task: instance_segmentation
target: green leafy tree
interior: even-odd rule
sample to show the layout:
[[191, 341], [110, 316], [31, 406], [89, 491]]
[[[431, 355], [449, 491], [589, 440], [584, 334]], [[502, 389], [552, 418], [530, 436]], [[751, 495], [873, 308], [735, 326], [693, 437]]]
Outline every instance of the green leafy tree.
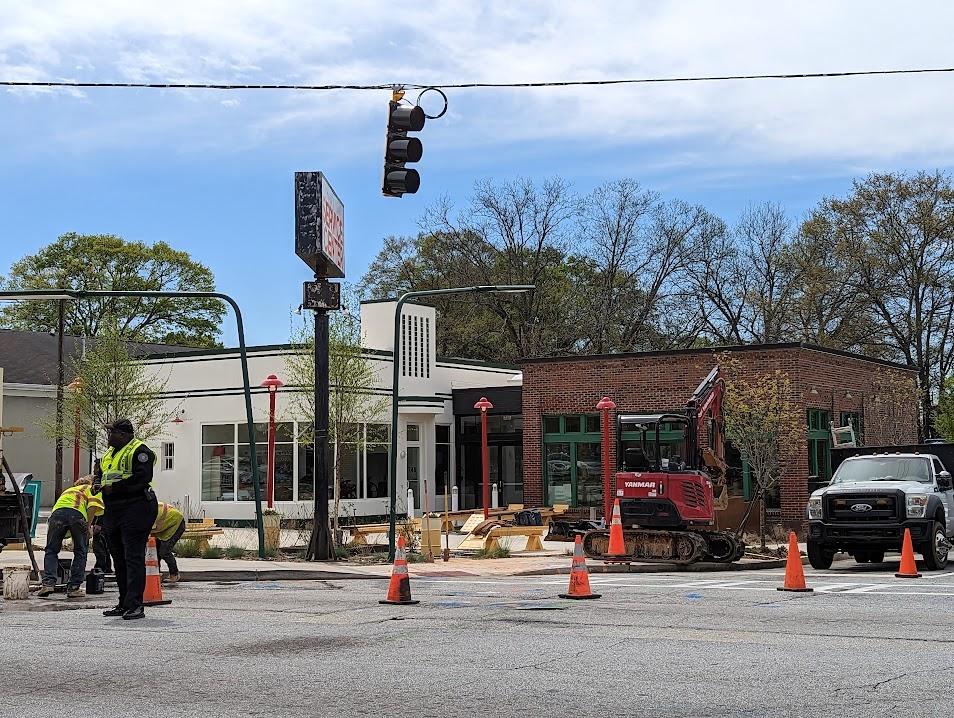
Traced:
[[[388, 398], [375, 395], [372, 390], [379, 383], [376, 369], [362, 352], [359, 320], [354, 314], [347, 312], [333, 313], [329, 328], [329, 421], [328, 434], [330, 462], [334, 456], [340, 456], [342, 444], [354, 445], [360, 452], [364, 439], [362, 424], [379, 419], [391, 404]], [[315, 413], [314, 340], [314, 319], [309, 317], [302, 326], [293, 331], [292, 344], [301, 349], [285, 357], [287, 384], [297, 389], [292, 395], [291, 411], [299, 422], [312, 422]], [[332, 516], [333, 535], [337, 537], [339, 526], [342, 474], [340, 461], [334, 464], [334, 505]], [[310, 427], [298, 439], [306, 446], [314, 441]]]
[[[8, 290], [53, 289], [131, 291], [215, 291], [215, 281], [210, 269], [191, 258], [187, 252], [175, 250], [163, 241], [149, 246], [142, 242], [130, 242], [113, 235], [83, 235], [68, 232], [35, 254], [23, 258], [13, 264], [7, 278], [0, 280], [0, 288]], [[65, 303], [65, 324], [67, 333], [96, 337], [107, 324], [132, 341], [205, 347], [216, 346], [225, 309], [220, 301], [213, 299], [194, 299], [91, 298]], [[13, 302], [0, 310], [0, 326], [32, 331], [55, 331], [58, 323], [56, 302]]]
[[948, 378], [943, 385], [938, 402], [936, 418], [936, 428], [939, 435], [948, 441], [954, 441], [954, 378]]
[[848, 268], [842, 279], [849, 283], [854, 293], [866, 300], [874, 323], [874, 335], [883, 341], [887, 356], [917, 368], [921, 398], [920, 418], [923, 436], [931, 436], [934, 411], [933, 402], [945, 378], [954, 374], [954, 186], [950, 176], [939, 172], [874, 174], [856, 182], [847, 199], [825, 199], [809, 218], [808, 225], [821, 226], [833, 235], [837, 253], [844, 258]]
[[729, 353], [723, 353], [718, 356], [720, 370], [725, 380], [723, 415], [726, 439], [738, 449], [744, 462], [750, 466], [752, 476], [756, 483], [756, 493], [739, 527], [741, 532], [755, 504], [759, 506], [759, 532], [762, 549], [766, 548], [766, 520], [765, 495], [780, 482], [782, 459], [805, 442], [805, 426], [799, 403], [795, 400], [796, 392], [788, 374], [782, 370], [764, 371], [754, 374], [744, 371], [738, 360]]
[[[77, 419], [81, 445], [94, 452], [102, 449], [105, 443], [104, 425], [118, 418], [129, 418], [136, 428], [136, 437], [147, 443], [164, 435], [168, 424], [174, 417], [178, 407], [172, 406], [163, 397], [167, 382], [148, 365], [137, 360], [133, 348], [113, 323], [101, 325], [99, 335], [87, 343], [86, 355], [73, 359], [70, 367], [77, 380], [64, 394], [64, 419], [60, 439], [67, 444], [73, 443]], [[57, 439], [58, 429], [54, 415], [45, 420], [45, 433], [52, 439]]]

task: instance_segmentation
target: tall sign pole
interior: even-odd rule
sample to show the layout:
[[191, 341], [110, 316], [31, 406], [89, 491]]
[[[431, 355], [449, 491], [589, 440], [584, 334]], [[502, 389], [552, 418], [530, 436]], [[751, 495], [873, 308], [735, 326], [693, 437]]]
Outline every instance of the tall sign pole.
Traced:
[[335, 551], [329, 523], [329, 468], [328, 455], [329, 397], [329, 311], [340, 309], [340, 285], [327, 279], [344, 277], [344, 207], [322, 172], [295, 172], [296, 254], [314, 271], [315, 281], [304, 283], [302, 307], [315, 312], [314, 364], [315, 368], [314, 425], [313, 437], [315, 490], [314, 523], [306, 558], [310, 560], [335, 560]]

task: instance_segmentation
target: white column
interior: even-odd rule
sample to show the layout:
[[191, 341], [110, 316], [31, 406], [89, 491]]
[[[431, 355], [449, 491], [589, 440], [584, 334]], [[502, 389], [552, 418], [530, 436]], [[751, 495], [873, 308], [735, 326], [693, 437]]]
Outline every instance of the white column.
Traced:
[[456, 485], [452, 487], [451, 496], [451, 511], [455, 512], [459, 511], [459, 491]]
[[412, 488], [408, 488], [407, 493], [407, 513], [409, 518], [415, 518], [414, 499], [414, 494]]

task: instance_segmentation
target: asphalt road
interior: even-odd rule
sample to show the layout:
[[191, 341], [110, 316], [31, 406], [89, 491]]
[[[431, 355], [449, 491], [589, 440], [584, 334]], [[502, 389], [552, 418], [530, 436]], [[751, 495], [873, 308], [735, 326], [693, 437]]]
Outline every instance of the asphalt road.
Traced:
[[420, 606], [381, 606], [385, 582], [373, 581], [181, 585], [167, 592], [174, 605], [150, 610], [148, 619], [131, 623], [103, 618], [98, 610], [58, 610], [66, 601], [57, 597], [44, 611], [7, 603], [0, 611], [0, 716], [23, 718], [58, 716], [362, 716], [788, 716], [947, 716], [954, 707], [954, 570], [916, 580], [896, 580], [889, 570], [845, 564], [824, 572], [806, 571], [814, 594], [777, 593], [782, 571], [705, 574], [605, 575], [591, 578], [601, 600], [572, 602], [554, 598], [565, 588], [565, 576], [495, 580], [413, 579], [412, 591]]

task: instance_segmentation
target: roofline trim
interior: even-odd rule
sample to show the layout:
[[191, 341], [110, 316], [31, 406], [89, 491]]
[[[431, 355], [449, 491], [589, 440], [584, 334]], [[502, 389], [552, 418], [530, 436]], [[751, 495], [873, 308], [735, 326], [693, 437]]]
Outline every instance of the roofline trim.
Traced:
[[548, 357], [528, 357], [520, 360], [521, 366], [532, 364], [596, 360], [617, 360], [629, 358], [691, 354], [716, 354], [721, 352], [776, 351], [799, 349], [829, 354], [912, 372], [918, 372], [915, 367], [846, 351], [802, 342], [780, 343], [735, 345], [647, 351], [592, 355], [564, 355]]

